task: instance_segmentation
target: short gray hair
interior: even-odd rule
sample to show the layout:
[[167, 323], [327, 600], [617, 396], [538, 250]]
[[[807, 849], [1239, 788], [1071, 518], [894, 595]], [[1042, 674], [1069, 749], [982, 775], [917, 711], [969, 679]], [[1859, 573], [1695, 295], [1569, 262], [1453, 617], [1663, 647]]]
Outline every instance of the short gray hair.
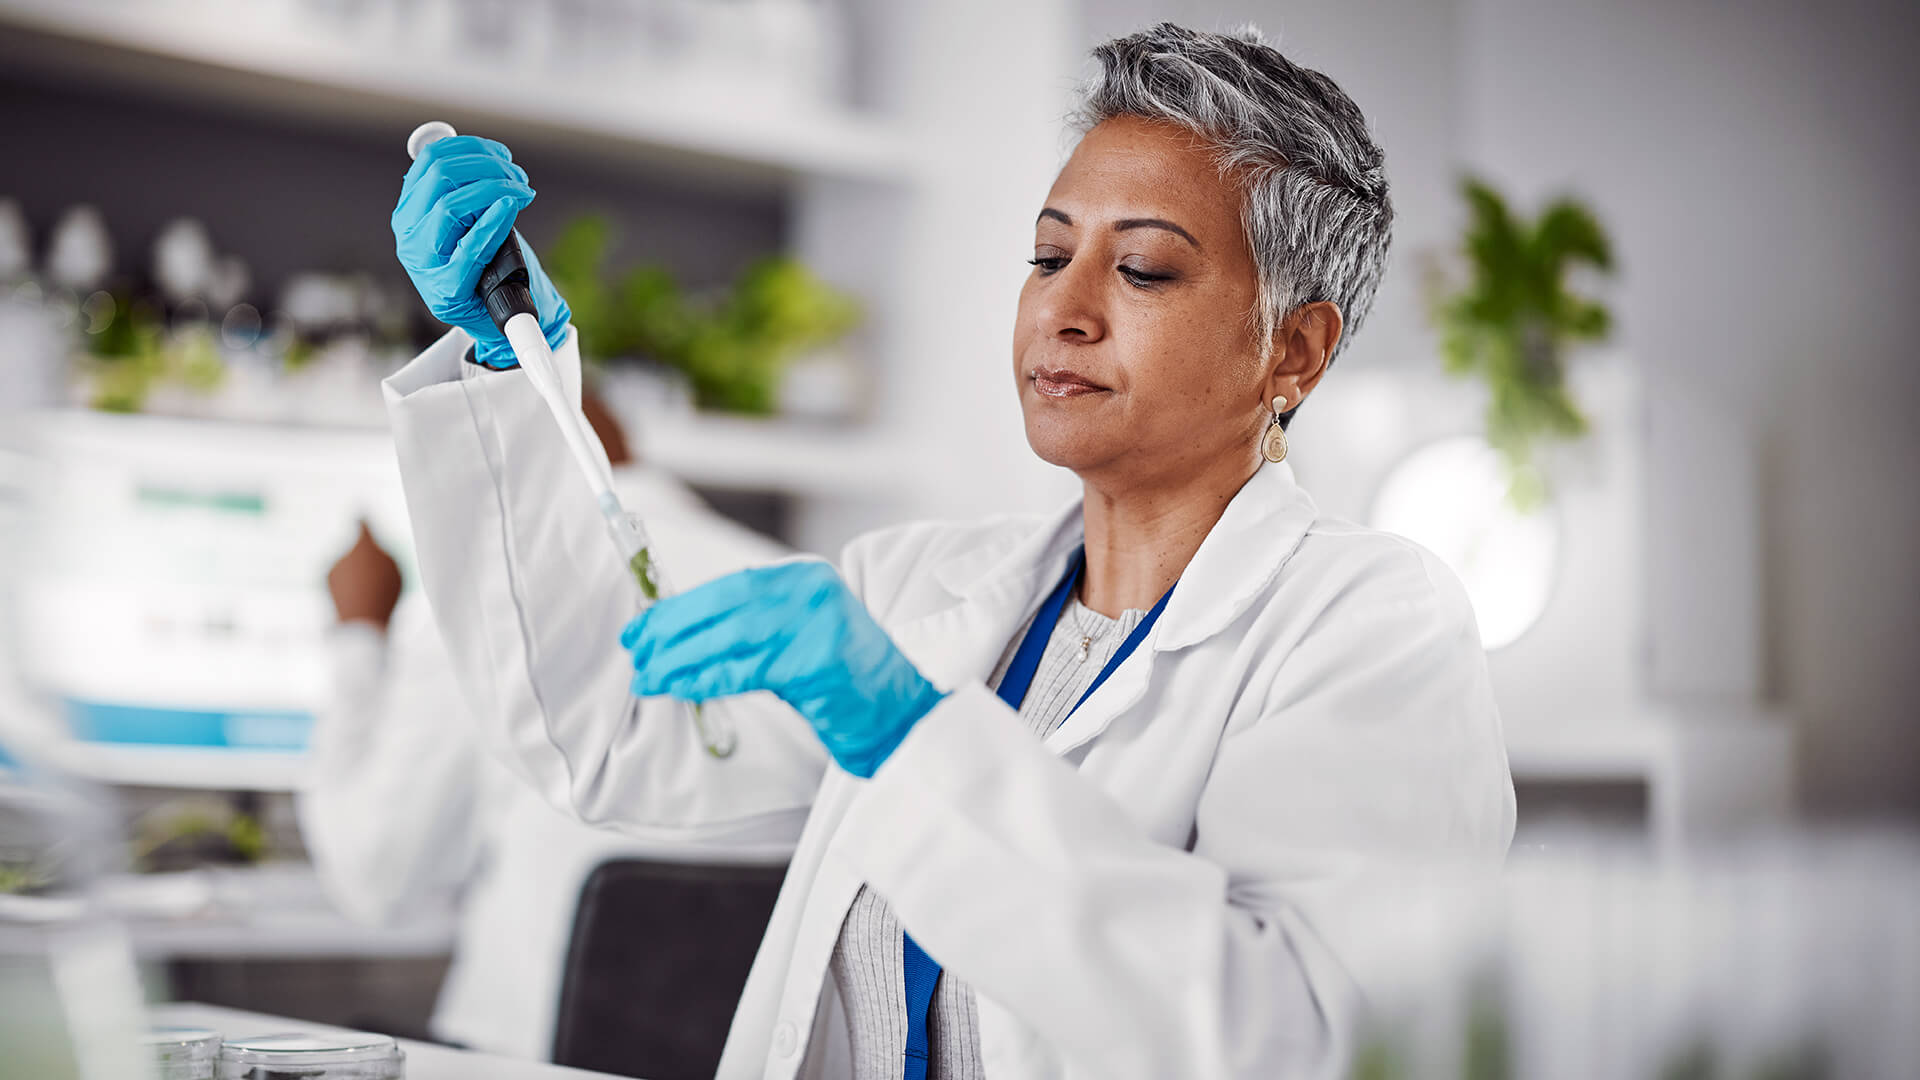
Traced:
[[1355, 103], [1327, 76], [1289, 61], [1251, 25], [1227, 34], [1195, 31], [1166, 23], [1104, 43], [1093, 50], [1103, 69], [1085, 85], [1072, 122], [1082, 133], [1114, 116], [1127, 115], [1168, 123], [1189, 131], [1215, 147], [1222, 175], [1239, 182], [1246, 195], [1241, 218], [1257, 269], [1259, 298], [1250, 318], [1266, 343], [1284, 317], [1303, 304], [1331, 300], [1341, 311], [1345, 329], [1333, 353], [1336, 358], [1366, 317], [1385, 267], [1393, 217], [1382, 152]]

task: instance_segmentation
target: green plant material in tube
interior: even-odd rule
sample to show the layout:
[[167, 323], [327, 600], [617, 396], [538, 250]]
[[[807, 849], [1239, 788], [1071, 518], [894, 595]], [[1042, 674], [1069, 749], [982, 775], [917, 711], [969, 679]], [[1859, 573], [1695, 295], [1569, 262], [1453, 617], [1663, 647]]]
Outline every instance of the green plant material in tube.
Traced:
[[[630, 572], [649, 602], [657, 602], [660, 598], [659, 588], [655, 577], [649, 548], [643, 547], [632, 556], [629, 562]], [[718, 735], [707, 722], [702, 705], [696, 703], [690, 707], [704, 748], [712, 757], [725, 758], [731, 755], [733, 748], [731, 738]]]
[[629, 570], [649, 602], [657, 602], [660, 598], [659, 589], [653, 573], [651, 557], [649, 549], [643, 547], [632, 556], [629, 562]]

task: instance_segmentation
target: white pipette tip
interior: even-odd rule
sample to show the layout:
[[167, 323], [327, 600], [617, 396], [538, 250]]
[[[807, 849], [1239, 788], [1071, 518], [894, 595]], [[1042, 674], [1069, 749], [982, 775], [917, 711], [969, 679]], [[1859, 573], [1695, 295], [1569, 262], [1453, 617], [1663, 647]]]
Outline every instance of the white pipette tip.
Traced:
[[420, 152], [427, 145], [440, 139], [457, 135], [456, 129], [444, 121], [434, 120], [423, 123], [414, 129], [407, 139], [407, 149], [410, 159], [417, 159]]

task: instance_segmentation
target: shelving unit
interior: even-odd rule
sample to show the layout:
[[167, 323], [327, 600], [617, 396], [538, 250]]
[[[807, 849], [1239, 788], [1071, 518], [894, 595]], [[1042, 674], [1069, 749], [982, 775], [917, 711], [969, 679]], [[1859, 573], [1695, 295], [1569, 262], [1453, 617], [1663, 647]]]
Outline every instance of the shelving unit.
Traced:
[[311, 19], [295, 19], [288, 4], [183, 0], [5, 0], [0, 6], [5, 56], [17, 63], [56, 67], [115, 82], [229, 102], [289, 116], [319, 117], [349, 125], [392, 127], [396, 117], [439, 116], [507, 138], [592, 140], [596, 154], [634, 159], [643, 165], [778, 180], [817, 175], [895, 182], [908, 172], [908, 157], [886, 125], [840, 107], [756, 100], [749, 109], [698, 91], [619, 92], [573, 74], [563, 64], [456, 63], [399, 37], [316, 33]]
[[[739, 78], [759, 89], [728, 97], [739, 64], [702, 72], [689, 64], [648, 83], [565, 61], [551, 42], [489, 57], [447, 47], [447, 34], [411, 33], [397, 21], [446, 18], [453, 3], [333, 5], [281, 0], [0, 0], [0, 60], [16, 73], [213, 107], [386, 142], [428, 115], [568, 159], [611, 180], [651, 176], [768, 196], [784, 207], [787, 252], [860, 301], [869, 321], [850, 344], [867, 380], [865, 416], [837, 426], [700, 417], [641, 435], [650, 459], [703, 486], [773, 494], [793, 501], [791, 542], [812, 551], [835, 551], [858, 531], [883, 521], [1034, 509], [1054, 505], [1062, 488], [1026, 449], [1005, 375], [1008, 324], [1035, 209], [1060, 161], [1060, 121], [1070, 105], [1066, 73], [1076, 62], [1067, 0], [936, 0], [908, 5], [858, 0], [835, 5], [849, 32], [850, 81], [860, 87], [858, 110], [826, 95], [765, 93], [766, 80]], [[991, 54], [1000, 61], [989, 79], [967, 58]]]
[[[615, 177], [655, 175], [762, 194], [783, 204], [788, 224], [787, 251], [858, 300], [870, 318], [854, 347], [875, 387], [872, 416], [839, 424], [719, 417], [641, 418], [640, 444], [648, 460], [704, 487], [782, 496], [793, 502], [791, 542], [810, 550], [833, 551], [874, 519], [922, 514], [926, 503], [902, 480], [929, 449], [898, 404], [920, 359], [903, 348], [912, 291], [901, 283], [916, 203], [923, 211], [924, 158], [900, 121], [925, 110], [895, 88], [877, 93], [887, 112], [863, 111], [803, 95], [729, 94], [726, 74], [679, 69], [644, 87], [606, 85], [606, 71], [569, 70], [551, 43], [504, 58], [474, 56], [382, 26], [346, 26], [321, 5], [238, 0], [0, 0], [0, 62], [57, 77], [386, 139], [429, 116], [509, 141], [526, 157], [542, 147]], [[906, 49], [931, 47], [924, 24], [953, 13], [940, 3], [909, 13], [857, 2], [846, 8], [871, 54], [896, 64]], [[429, 22], [436, 4], [392, 6]], [[397, 19], [368, 4], [356, 18]], [[940, 101], [943, 110], [971, 103]]]
[[1544, 784], [1571, 791], [1585, 785], [1637, 784], [1646, 792], [1646, 836], [1656, 852], [1667, 854], [1759, 824], [1787, 821], [1794, 805], [1793, 736], [1787, 717], [1777, 710], [1751, 705], [1713, 708], [1646, 704], [1618, 715], [1592, 715], [1551, 724], [1506, 718], [1505, 733], [1510, 767], [1516, 786]]

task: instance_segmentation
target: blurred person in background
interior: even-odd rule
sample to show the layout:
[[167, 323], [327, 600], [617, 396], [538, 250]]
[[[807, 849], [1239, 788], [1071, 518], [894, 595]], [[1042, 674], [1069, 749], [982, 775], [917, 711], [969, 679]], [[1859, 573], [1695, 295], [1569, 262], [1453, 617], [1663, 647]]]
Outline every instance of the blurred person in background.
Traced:
[[[549, 1059], [566, 955], [582, 883], [606, 859], [660, 852], [660, 845], [589, 827], [551, 807], [486, 755], [426, 603], [417, 592], [402, 600], [402, 572], [362, 523], [359, 539], [332, 568], [326, 581], [339, 619], [329, 638], [334, 693], [315, 727], [308, 777], [297, 803], [302, 833], [326, 895], [347, 916], [376, 926], [402, 923], [419, 910], [438, 911], [457, 900], [459, 921], [454, 957], [430, 1023], [434, 1038], [475, 1049], [537, 1060]], [[696, 582], [783, 557], [780, 546], [718, 515], [671, 475], [631, 461], [622, 429], [602, 402], [588, 395], [582, 404], [614, 470], [616, 490], [632, 505], [645, 506], [656, 546], [678, 571]], [[791, 829], [762, 836], [741, 829], [715, 855], [781, 862], [791, 850]], [[697, 856], [700, 839], [675, 843], [675, 858]]]
[[[1081, 101], [1081, 139], [1038, 210], [1031, 265], [1013, 325], [1012, 373], [1031, 449], [1081, 478], [1084, 497], [1052, 516], [905, 525], [856, 539], [838, 564], [795, 562], [734, 574], [662, 601], [643, 614], [552, 421], [472, 290], [534, 189], [500, 143], [449, 137], [420, 153], [391, 218], [401, 260], [435, 316], [456, 327], [385, 384], [425, 585], [475, 715], [541, 797], [584, 820], [649, 835], [805, 815], [806, 826], [730, 1031], [721, 1077], [1275, 1077], [1337, 1074], [1357, 990], [1338, 916], [1361, 878], [1445, 856], [1497, 867], [1512, 836], [1514, 805], [1501, 731], [1473, 613], [1455, 575], [1419, 546], [1321, 514], [1285, 463], [1285, 425], [1363, 321], [1385, 266], [1392, 215], [1382, 157], [1357, 106], [1326, 76], [1293, 64], [1251, 31], [1215, 35], [1164, 25], [1096, 48], [1102, 69]], [[766, 693], [790, 703], [804, 724], [739, 716], [734, 756], [709, 758], [675, 697], [733, 712]], [[533, 291], [559, 370], [576, 379], [579, 360], [565, 305], [535, 263]]]

